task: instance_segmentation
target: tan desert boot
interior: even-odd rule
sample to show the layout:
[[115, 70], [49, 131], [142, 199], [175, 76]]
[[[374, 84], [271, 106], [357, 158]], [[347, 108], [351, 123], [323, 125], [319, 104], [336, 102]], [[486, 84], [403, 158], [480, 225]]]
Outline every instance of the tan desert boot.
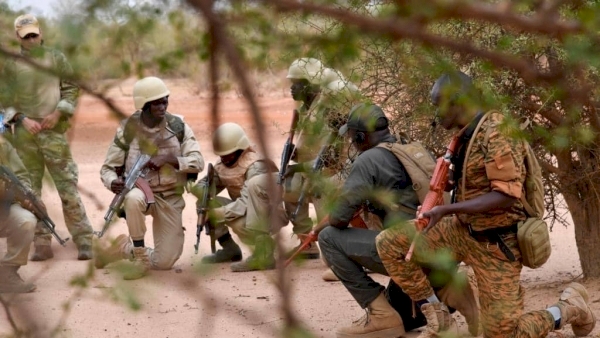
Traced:
[[322, 277], [323, 280], [329, 282], [341, 281], [339, 279], [332, 270], [333, 269], [329, 268], [327, 270], [323, 272]]
[[133, 254], [134, 258], [132, 263], [125, 272], [124, 270], [123, 277], [124, 280], [133, 280], [141, 278], [145, 276], [151, 268], [151, 264], [146, 247], [133, 247]]
[[462, 271], [456, 274], [455, 282], [447, 284], [444, 288], [437, 292], [437, 295], [442, 303], [446, 304], [460, 312], [460, 314], [464, 316], [468, 326], [469, 333], [473, 336], [478, 336], [481, 329], [479, 319], [478, 293], [476, 281], [474, 275], [469, 274], [467, 277], [467, 271]]
[[18, 273], [19, 266], [0, 266], [0, 293], [28, 293], [33, 291], [37, 288], [34, 284], [30, 283], [26, 283], [23, 281]]
[[130, 243], [128, 235], [121, 234], [115, 239], [110, 241], [110, 244], [106, 241], [100, 241], [95, 245], [93, 246], [94, 250], [94, 264], [97, 269], [102, 269], [107, 265], [122, 259], [130, 258], [130, 254], [126, 254], [126, 246]]
[[396, 338], [402, 336], [405, 332], [403, 323], [400, 316], [389, 303], [382, 292], [366, 309], [367, 313], [359, 320], [354, 322], [352, 326], [341, 328], [336, 333], [336, 338]]
[[586, 336], [594, 329], [596, 322], [595, 316], [588, 305], [589, 299], [587, 291], [583, 285], [576, 283], [571, 283], [563, 292], [560, 297], [559, 301], [556, 306], [561, 310], [561, 320], [559, 329], [562, 329], [566, 324], [570, 324], [575, 335], [579, 337]]
[[50, 245], [34, 245], [34, 249], [35, 249], [34, 253], [29, 260], [34, 261], [44, 261], [53, 258], [54, 256], [52, 249]]
[[424, 331], [417, 338], [434, 338], [440, 337], [440, 333], [445, 332], [451, 332], [458, 334], [456, 323], [449, 311], [448, 307], [442, 303], [426, 303], [421, 306], [421, 310], [427, 320], [427, 324]]

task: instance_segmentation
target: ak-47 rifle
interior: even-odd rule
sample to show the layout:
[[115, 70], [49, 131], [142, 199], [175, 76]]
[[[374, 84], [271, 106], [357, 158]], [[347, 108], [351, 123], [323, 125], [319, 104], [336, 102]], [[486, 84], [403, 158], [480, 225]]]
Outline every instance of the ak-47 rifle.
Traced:
[[197, 222], [196, 243], [194, 246], [195, 250], [195, 254], [198, 254], [201, 233], [204, 228], [206, 233], [210, 237], [211, 243], [211, 252], [215, 253], [216, 249], [215, 242], [215, 231], [209, 220], [208, 216], [210, 201], [214, 196], [213, 192], [214, 174], [214, 168], [212, 164], [208, 164], [207, 175], [202, 184], [202, 196], [197, 206], [198, 221]]
[[278, 185], [282, 185], [285, 180], [285, 174], [289, 163], [292, 157], [295, 147], [293, 141], [295, 132], [299, 119], [299, 114], [298, 110], [294, 109], [293, 113], [291, 127], [290, 125], [289, 135], [287, 139], [282, 152], [280, 169], [279, 172], [277, 182]]
[[[318, 154], [316, 158], [313, 163], [311, 170], [311, 175], [318, 174], [322, 169], [325, 163], [325, 154], [329, 148], [336, 138], [336, 134], [332, 132], [328, 136], [327, 140], [320, 149]], [[291, 221], [295, 220], [306, 198], [309, 189], [310, 183], [306, 179], [303, 183], [301, 192], [299, 198], [297, 202], [297, 206], [295, 210], [291, 215]]]
[[105, 222], [101, 231], [97, 231], [93, 233], [99, 238], [102, 237], [110, 225], [115, 214], [119, 214], [121, 212], [123, 203], [126, 195], [136, 186], [143, 190], [146, 196], [147, 202], [148, 204], [154, 203], [152, 192], [148, 185], [148, 183], [143, 179], [148, 171], [147, 164], [151, 158], [151, 156], [147, 154], [140, 154], [136, 161], [126, 176], [125, 183], [122, 191], [114, 197], [104, 218]]
[[0, 165], [0, 179], [6, 182], [11, 187], [17, 201], [29, 201], [33, 208], [32, 213], [48, 228], [51, 233], [62, 246], [65, 246], [69, 238], [63, 239], [59, 237], [55, 230], [55, 225], [48, 215], [43, 205], [33, 192], [23, 185], [15, 175], [9, 168]]
[[[444, 156], [438, 159], [430, 183], [429, 190], [420, 208], [419, 213], [424, 213], [431, 210], [436, 206], [444, 204], [444, 200], [443, 195], [446, 190], [449, 178], [448, 176], [451, 165], [451, 160], [458, 150], [460, 142], [460, 138], [464, 131], [464, 128], [455, 135], [454, 135], [450, 143]], [[426, 234], [429, 229], [429, 218], [419, 218], [415, 220], [417, 231], [417, 233], [405, 257], [405, 261], [410, 261], [417, 241], [421, 234]]]
[[[323, 229], [329, 225], [329, 215], [327, 215], [304, 237], [300, 246], [286, 261], [285, 264], [286, 267], [303, 251], [313, 242], [316, 242], [318, 239], [318, 235]], [[367, 229], [367, 225], [360, 216], [361, 209], [359, 209], [353, 216], [350, 221], [350, 225], [355, 228], [360, 228]]]

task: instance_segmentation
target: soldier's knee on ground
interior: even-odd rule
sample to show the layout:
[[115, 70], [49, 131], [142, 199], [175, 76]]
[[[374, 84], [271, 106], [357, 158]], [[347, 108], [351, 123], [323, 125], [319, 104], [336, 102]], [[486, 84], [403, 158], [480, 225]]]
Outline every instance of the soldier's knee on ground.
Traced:
[[152, 269], [159, 270], [170, 270], [174, 265], [179, 258], [179, 256], [162, 254], [158, 251], [149, 249], [151, 250], [147, 250], [150, 260]]

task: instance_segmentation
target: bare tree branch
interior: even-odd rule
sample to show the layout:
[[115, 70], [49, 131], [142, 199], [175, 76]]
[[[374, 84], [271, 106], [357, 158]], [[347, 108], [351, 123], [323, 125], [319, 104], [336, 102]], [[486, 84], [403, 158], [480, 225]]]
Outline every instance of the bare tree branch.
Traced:
[[75, 84], [80, 88], [92, 96], [102, 101], [118, 118], [122, 119], [128, 116], [114, 104], [112, 100], [103, 94], [96, 91], [73, 75], [65, 74], [60, 74], [52, 67], [46, 66], [29, 57], [8, 50], [1, 46], [0, 47], [0, 55], [17, 60], [21, 60], [35, 69], [55, 76], [59, 76]]

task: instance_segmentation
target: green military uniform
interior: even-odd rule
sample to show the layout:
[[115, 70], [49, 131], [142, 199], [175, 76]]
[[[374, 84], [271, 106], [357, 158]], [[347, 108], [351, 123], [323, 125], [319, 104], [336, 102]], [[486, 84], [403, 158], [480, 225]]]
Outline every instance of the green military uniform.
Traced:
[[[78, 180], [78, 168], [73, 159], [65, 133], [69, 126], [69, 121], [75, 111], [78, 89], [75, 85], [63, 79], [61, 75], [71, 74], [72, 70], [64, 55], [58, 51], [39, 46], [34, 60], [52, 68], [60, 75], [56, 76], [37, 70], [19, 59], [11, 62], [5, 67], [3, 79], [9, 84], [3, 94], [3, 106], [15, 108], [7, 110], [6, 120], [15, 123], [12, 142], [30, 174], [33, 191], [41, 197], [42, 182], [45, 168], [50, 174], [61, 199], [65, 223], [78, 248], [91, 247], [92, 229], [77, 188]], [[27, 131], [21, 123], [23, 116], [39, 122], [56, 110], [60, 111], [61, 117], [55, 127], [50, 130], [44, 129], [34, 135]], [[49, 245], [51, 240], [50, 232], [39, 222], [34, 241], [36, 245]], [[22, 50], [23, 56], [28, 54], [27, 50]]]

